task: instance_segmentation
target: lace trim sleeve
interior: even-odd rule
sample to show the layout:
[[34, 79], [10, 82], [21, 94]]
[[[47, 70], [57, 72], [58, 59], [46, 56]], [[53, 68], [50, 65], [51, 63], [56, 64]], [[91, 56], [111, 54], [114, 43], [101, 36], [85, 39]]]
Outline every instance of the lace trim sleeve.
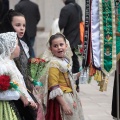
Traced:
[[55, 97], [63, 95], [63, 91], [59, 88], [55, 89], [54, 89], [50, 92], [49, 99], [54, 99]]

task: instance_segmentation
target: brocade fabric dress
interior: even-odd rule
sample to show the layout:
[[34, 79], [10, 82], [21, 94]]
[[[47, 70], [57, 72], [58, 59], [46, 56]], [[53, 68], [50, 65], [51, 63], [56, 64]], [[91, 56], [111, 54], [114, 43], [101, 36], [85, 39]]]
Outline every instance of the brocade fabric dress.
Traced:
[[[49, 64], [48, 77], [48, 92], [49, 90], [48, 98], [47, 109], [46, 116], [46, 120], [84, 120], [83, 111], [82, 112], [82, 107], [79, 95], [78, 94], [75, 89], [74, 85], [75, 85], [74, 83], [77, 78], [77, 74], [72, 74], [71, 70], [71, 66], [68, 59], [67, 58], [63, 59], [53, 56], [53, 58], [51, 58], [51, 60]], [[73, 115], [66, 115], [62, 109], [61, 105], [60, 105], [56, 99], [56, 96], [61, 96], [61, 94], [71, 109], [73, 113]], [[76, 109], [75, 107], [74, 109], [73, 105], [75, 102], [77, 105]]]

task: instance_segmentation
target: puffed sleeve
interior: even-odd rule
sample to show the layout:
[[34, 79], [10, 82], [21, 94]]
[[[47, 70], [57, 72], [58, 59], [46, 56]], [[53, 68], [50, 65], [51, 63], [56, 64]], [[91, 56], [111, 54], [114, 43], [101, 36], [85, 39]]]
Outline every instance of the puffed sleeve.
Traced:
[[7, 91], [0, 92], [0, 100], [17, 100], [21, 97], [20, 96], [19, 92], [12, 90], [5, 90]]
[[59, 75], [59, 69], [57, 68], [51, 67], [49, 70], [48, 83], [49, 88], [53, 87], [54, 86], [58, 85]]
[[60, 69], [56, 68], [53, 67], [49, 69], [48, 83], [48, 84], [50, 91], [49, 99], [54, 99], [55, 97], [63, 95], [63, 91], [60, 89], [58, 81], [59, 79], [59, 70]]

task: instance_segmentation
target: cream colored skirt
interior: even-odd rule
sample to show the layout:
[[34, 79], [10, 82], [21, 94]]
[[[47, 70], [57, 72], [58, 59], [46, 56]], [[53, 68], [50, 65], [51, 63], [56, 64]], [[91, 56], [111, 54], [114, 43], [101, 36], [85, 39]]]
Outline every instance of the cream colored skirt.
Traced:
[[[63, 111], [61, 107], [61, 112], [62, 120], [84, 120], [84, 117], [82, 107], [80, 100], [80, 97], [79, 99], [78, 95], [75, 95], [78, 97], [74, 97], [72, 93], [65, 93], [64, 92], [63, 97], [68, 104], [71, 109], [73, 113], [72, 117], [71, 115], [66, 115]], [[73, 106], [74, 101], [76, 101], [77, 106], [75, 109]], [[76, 93], [77, 94], [77, 91]]]

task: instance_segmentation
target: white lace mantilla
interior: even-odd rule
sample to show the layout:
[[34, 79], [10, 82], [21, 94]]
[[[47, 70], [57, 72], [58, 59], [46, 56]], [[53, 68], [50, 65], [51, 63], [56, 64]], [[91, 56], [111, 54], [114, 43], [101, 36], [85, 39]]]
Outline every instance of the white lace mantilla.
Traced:
[[17, 44], [17, 33], [13, 32], [6, 32], [8, 33], [4, 33], [0, 34], [0, 61], [1, 61], [6, 58], [10, 58], [11, 54], [15, 49]]

